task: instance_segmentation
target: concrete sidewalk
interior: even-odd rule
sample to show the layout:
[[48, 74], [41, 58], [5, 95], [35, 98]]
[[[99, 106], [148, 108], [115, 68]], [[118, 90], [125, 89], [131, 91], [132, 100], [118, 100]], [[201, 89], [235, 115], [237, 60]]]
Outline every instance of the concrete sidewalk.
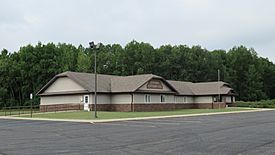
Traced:
[[70, 122], [74, 122], [93, 123], [99, 123], [112, 122], [123, 121], [142, 120], [156, 119], [167, 118], [187, 117], [201, 116], [216, 115], [230, 114], [243, 113], [257, 112], [266, 111], [270, 111], [275, 110], [275, 109], [260, 109], [253, 108], [254, 110], [233, 111], [229, 112], [220, 112], [208, 113], [190, 114], [178, 115], [160, 116], [143, 117], [127, 118], [109, 119], [88, 120], [78, 119], [59, 119], [41, 118], [27, 118], [11, 116], [0, 116], [0, 119], [4, 119], [23, 120], [37, 120], [42, 121], [40, 120], [47, 121], [57, 121]]

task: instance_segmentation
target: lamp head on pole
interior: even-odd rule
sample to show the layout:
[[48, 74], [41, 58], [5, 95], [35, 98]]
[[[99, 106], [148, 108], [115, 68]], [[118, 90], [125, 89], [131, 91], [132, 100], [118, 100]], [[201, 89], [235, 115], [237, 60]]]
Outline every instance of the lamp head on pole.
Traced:
[[100, 48], [101, 44], [102, 43], [98, 43], [95, 48], [98, 49]]
[[89, 42], [90, 48], [94, 48], [95, 45], [93, 41], [91, 42]]
[[90, 43], [89, 41], [90, 48], [93, 49], [99, 49], [101, 45], [101, 43], [95, 44], [92, 40]]

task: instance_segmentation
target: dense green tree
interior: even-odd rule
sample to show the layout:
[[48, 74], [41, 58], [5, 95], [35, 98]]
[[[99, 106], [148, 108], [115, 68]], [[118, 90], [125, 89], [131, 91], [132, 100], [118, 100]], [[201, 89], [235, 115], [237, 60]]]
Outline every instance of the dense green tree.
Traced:
[[[98, 72], [102, 74], [124, 75], [147, 74], [156, 74], [168, 79], [197, 82], [206, 81], [217, 81], [217, 71], [220, 70], [221, 80], [230, 83], [239, 95], [238, 100], [251, 101], [265, 99], [275, 99], [275, 64], [267, 59], [259, 57], [254, 49], [249, 49], [244, 46], [234, 47], [228, 51], [220, 50], [209, 51], [199, 46], [189, 47], [185, 45], [176, 45], [178, 46], [165, 45], [155, 48], [148, 43], [131, 41], [124, 47], [118, 44], [108, 45], [102, 45], [97, 54]], [[6, 106], [29, 105], [29, 93], [35, 93], [53, 77], [57, 74], [65, 71], [94, 72], [94, 55], [95, 51], [81, 45], [77, 47], [71, 44], [60, 43], [56, 44], [51, 43], [43, 44], [39, 42], [37, 45], [27, 45], [20, 48], [18, 52], [10, 53], [4, 48], [0, 54], [0, 108]], [[39, 97], [35, 96], [35, 103], [38, 104]]]
[[79, 46], [78, 49], [77, 61], [76, 70], [80, 72], [91, 72], [92, 70], [92, 65], [91, 67], [92, 62], [91, 57], [91, 52], [88, 52], [88, 50], [81, 46]]

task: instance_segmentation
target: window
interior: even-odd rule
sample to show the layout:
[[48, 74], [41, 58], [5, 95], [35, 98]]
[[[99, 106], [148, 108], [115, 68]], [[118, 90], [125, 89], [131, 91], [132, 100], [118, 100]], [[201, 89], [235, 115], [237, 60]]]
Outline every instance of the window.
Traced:
[[90, 96], [86, 95], [84, 97], [84, 103], [89, 103], [89, 97]]
[[145, 96], [145, 101], [146, 103], [150, 103], [151, 101], [151, 96], [147, 94]]
[[161, 102], [165, 102], [165, 95], [161, 95]]
[[178, 96], [175, 98], [175, 102], [178, 103], [187, 103], [187, 97], [185, 96]]
[[185, 95], [183, 98], [183, 102], [186, 103], [187, 101], [187, 97]]
[[180, 97], [176, 96], [175, 98], [175, 102], [179, 103], [180, 101]]
[[213, 102], [217, 102], [217, 97], [215, 95], [213, 98]]

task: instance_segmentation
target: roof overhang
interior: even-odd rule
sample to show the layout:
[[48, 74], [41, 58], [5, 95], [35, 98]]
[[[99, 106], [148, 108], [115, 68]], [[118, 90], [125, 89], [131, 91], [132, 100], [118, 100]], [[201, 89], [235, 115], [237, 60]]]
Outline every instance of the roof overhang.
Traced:
[[81, 94], [86, 94], [90, 92], [86, 90], [84, 91], [66, 91], [58, 92], [54, 92], [42, 93], [38, 95], [41, 96], [54, 96], [57, 95], [55, 96], [62, 95], [66, 95]]
[[137, 93], [146, 93], [159, 94], [176, 94], [176, 92], [168, 91], [162, 91], [152, 90], [144, 91], [146, 90], [139, 91], [141, 90], [138, 90], [134, 92]]

